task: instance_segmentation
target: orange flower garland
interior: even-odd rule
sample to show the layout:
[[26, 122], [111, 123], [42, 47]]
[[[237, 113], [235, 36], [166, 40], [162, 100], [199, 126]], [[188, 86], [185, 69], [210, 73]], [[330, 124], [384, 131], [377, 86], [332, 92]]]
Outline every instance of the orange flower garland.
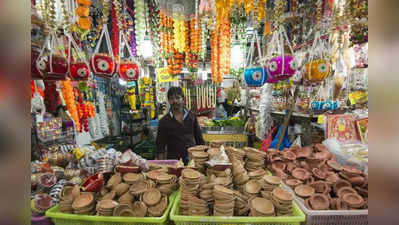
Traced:
[[62, 94], [66, 104], [68, 112], [69, 112], [75, 124], [76, 129], [80, 132], [81, 132], [81, 128], [80, 121], [78, 113], [78, 110], [75, 101], [75, 97], [73, 89], [71, 83], [70, 79], [66, 79], [68, 80], [62, 81]]
[[89, 8], [91, 4], [91, 0], [77, 0], [78, 6], [76, 9], [76, 13], [78, 16], [78, 23], [79, 27], [83, 30], [89, 30], [91, 27], [91, 22], [89, 16]]

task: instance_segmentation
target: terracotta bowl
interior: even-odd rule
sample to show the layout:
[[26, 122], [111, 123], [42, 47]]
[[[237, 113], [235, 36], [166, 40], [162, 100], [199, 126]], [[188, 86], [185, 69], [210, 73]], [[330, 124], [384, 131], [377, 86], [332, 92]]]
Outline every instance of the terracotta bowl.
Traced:
[[73, 202], [72, 207], [74, 210], [78, 210], [89, 206], [90, 205], [94, 202], [94, 197], [93, 193], [89, 192], [84, 192], [80, 194], [80, 196], [76, 198]]
[[333, 160], [329, 160], [325, 163], [334, 170], [337, 171], [341, 171], [342, 169], [341, 165], [337, 162]]
[[339, 179], [340, 181], [340, 178], [338, 174], [334, 173], [329, 175], [328, 175], [325, 180], [327, 182], [332, 185], [333, 184], [335, 184]]
[[287, 179], [285, 182], [287, 185], [291, 187], [295, 187], [302, 184], [304, 183], [300, 180], [296, 179]]
[[291, 173], [294, 178], [301, 180], [305, 180], [309, 178], [310, 176], [309, 172], [304, 169], [300, 168], [296, 168], [291, 172], [293, 173]]
[[362, 174], [362, 172], [356, 168], [351, 166], [342, 166], [342, 171], [345, 172], [352, 174], [360, 174], [358, 175]]
[[312, 148], [313, 147], [307, 146], [302, 148], [296, 152], [296, 158], [309, 158], [312, 154], [313, 151]]
[[272, 194], [280, 200], [285, 201], [292, 201], [293, 199], [293, 197], [291, 193], [279, 187], [278, 187], [273, 190]]
[[262, 177], [264, 181], [265, 181], [269, 184], [276, 185], [280, 185], [281, 183], [281, 178], [277, 176], [274, 176], [266, 175]]
[[148, 206], [153, 206], [157, 204], [161, 199], [161, 194], [158, 189], [152, 188], [154, 189], [150, 189], [145, 192], [142, 197], [143, 198], [143, 202]]
[[269, 200], [262, 198], [257, 197], [250, 200], [251, 209], [252, 208], [258, 212], [262, 214], [273, 214], [275, 210], [273, 203]]
[[297, 195], [301, 197], [305, 198], [309, 197], [315, 193], [315, 189], [309, 185], [300, 185], [296, 186], [294, 190]]
[[295, 152], [294, 154], [292, 151], [284, 151], [282, 154], [283, 158], [290, 161], [294, 161], [296, 158]]
[[355, 208], [361, 208], [364, 204], [365, 203], [363, 198], [360, 195], [352, 193], [347, 193], [342, 196], [342, 200], [350, 207]]
[[295, 163], [291, 162], [287, 162], [286, 165], [287, 165], [286, 168], [289, 172], [291, 172], [297, 167]]
[[314, 188], [316, 193], [328, 194], [330, 192], [330, 188], [328, 184], [326, 182], [322, 181], [316, 181], [309, 185], [312, 186]]
[[339, 180], [334, 184], [333, 189], [336, 194], [338, 193], [339, 189], [343, 188], [344, 187], [351, 187], [351, 185], [348, 181], [341, 179]]
[[321, 170], [322, 169], [317, 168], [313, 168], [312, 171], [313, 175], [319, 179], [324, 180], [326, 177], [326, 173]]
[[337, 196], [342, 198], [344, 195], [350, 193], [357, 194], [356, 190], [350, 187], [343, 187], [339, 189], [337, 193]]
[[321, 159], [320, 159], [313, 157], [309, 157], [305, 160], [308, 165], [312, 168], [316, 168], [318, 167], [322, 164], [323, 160]]
[[314, 210], [325, 210], [329, 209], [330, 205], [330, 204], [329, 200], [327, 196], [323, 194], [312, 194], [314, 195], [310, 196], [309, 201], [310, 204]]
[[361, 176], [355, 176], [357, 177], [353, 177], [348, 180], [353, 186], [360, 186], [360, 187], [364, 185], [365, 181], [365, 178]]

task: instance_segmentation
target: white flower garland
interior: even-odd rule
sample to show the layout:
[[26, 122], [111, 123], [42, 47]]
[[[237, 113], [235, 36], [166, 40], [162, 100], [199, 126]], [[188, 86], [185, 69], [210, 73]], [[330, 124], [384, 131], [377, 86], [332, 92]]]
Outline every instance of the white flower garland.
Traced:
[[266, 83], [262, 88], [260, 101], [259, 108], [258, 120], [256, 120], [260, 123], [256, 125], [257, 128], [256, 132], [260, 138], [266, 138], [265, 136], [267, 135], [270, 130], [273, 124], [272, 123], [273, 119], [270, 113], [272, 106], [272, 85], [268, 83]]
[[99, 107], [100, 110], [99, 115], [100, 127], [101, 133], [102, 133], [104, 137], [109, 136], [109, 128], [107, 114], [105, 106], [104, 96], [105, 95], [101, 92], [98, 93]]

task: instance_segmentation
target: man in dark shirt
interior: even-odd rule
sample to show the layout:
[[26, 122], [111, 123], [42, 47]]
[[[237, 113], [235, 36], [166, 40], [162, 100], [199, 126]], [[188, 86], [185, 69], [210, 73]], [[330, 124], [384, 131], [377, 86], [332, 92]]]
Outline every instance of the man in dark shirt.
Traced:
[[158, 130], [156, 144], [157, 142], [157, 159], [182, 159], [185, 163], [188, 153], [187, 148], [197, 145], [203, 145], [204, 143], [201, 130], [195, 114], [184, 107], [184, 97], [183, 90], [179, 87], [171, 87], [168, 91], [167, 95], [171, 110], [160, 120]]

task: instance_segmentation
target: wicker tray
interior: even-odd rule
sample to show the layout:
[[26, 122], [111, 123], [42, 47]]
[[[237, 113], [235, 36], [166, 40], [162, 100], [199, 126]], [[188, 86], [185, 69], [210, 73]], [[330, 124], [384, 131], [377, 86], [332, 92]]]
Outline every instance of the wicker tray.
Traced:
[[161, 217], [125, 217], [103, 216], [79, 215], [74, 214], [62, 213], [58, 210], [59, 206], [58, 204], [46, 212], [46, 216], [51, 218], [55, 225], [133, 225], [131, 224], [140, 225], [164, 225], [168, 224], [168, 216], [178, 192], [173, 192], [169, 197], [169, 203], [167, 209]]
[[300, 225], [300, 221], [301, 222], [305, 221], [305, 216], [298, 206], [293, 202], [293, 216], [288, 217], [242, 217], [236, 216], [230, 217], [208, 216], [184, 216], [179, 214], [180, 195], [178, 195], [175, 200], [170, 215], [171, 220], [173, 221], [175, 225], [211, 225], [244, 224], [251, 225], [255, 224], [274, 225]]
[[291, 188], [284, 184], [282, 184], [284, 188], [292, 193], [295, 197], [295, 201], [300, 208], [306, 215], [306, 220], [304, 225], [368, 225], [368, 210], [310, 210], [306, 208], [304, 204], [304, 200], [295, 195], [294, 191]]

